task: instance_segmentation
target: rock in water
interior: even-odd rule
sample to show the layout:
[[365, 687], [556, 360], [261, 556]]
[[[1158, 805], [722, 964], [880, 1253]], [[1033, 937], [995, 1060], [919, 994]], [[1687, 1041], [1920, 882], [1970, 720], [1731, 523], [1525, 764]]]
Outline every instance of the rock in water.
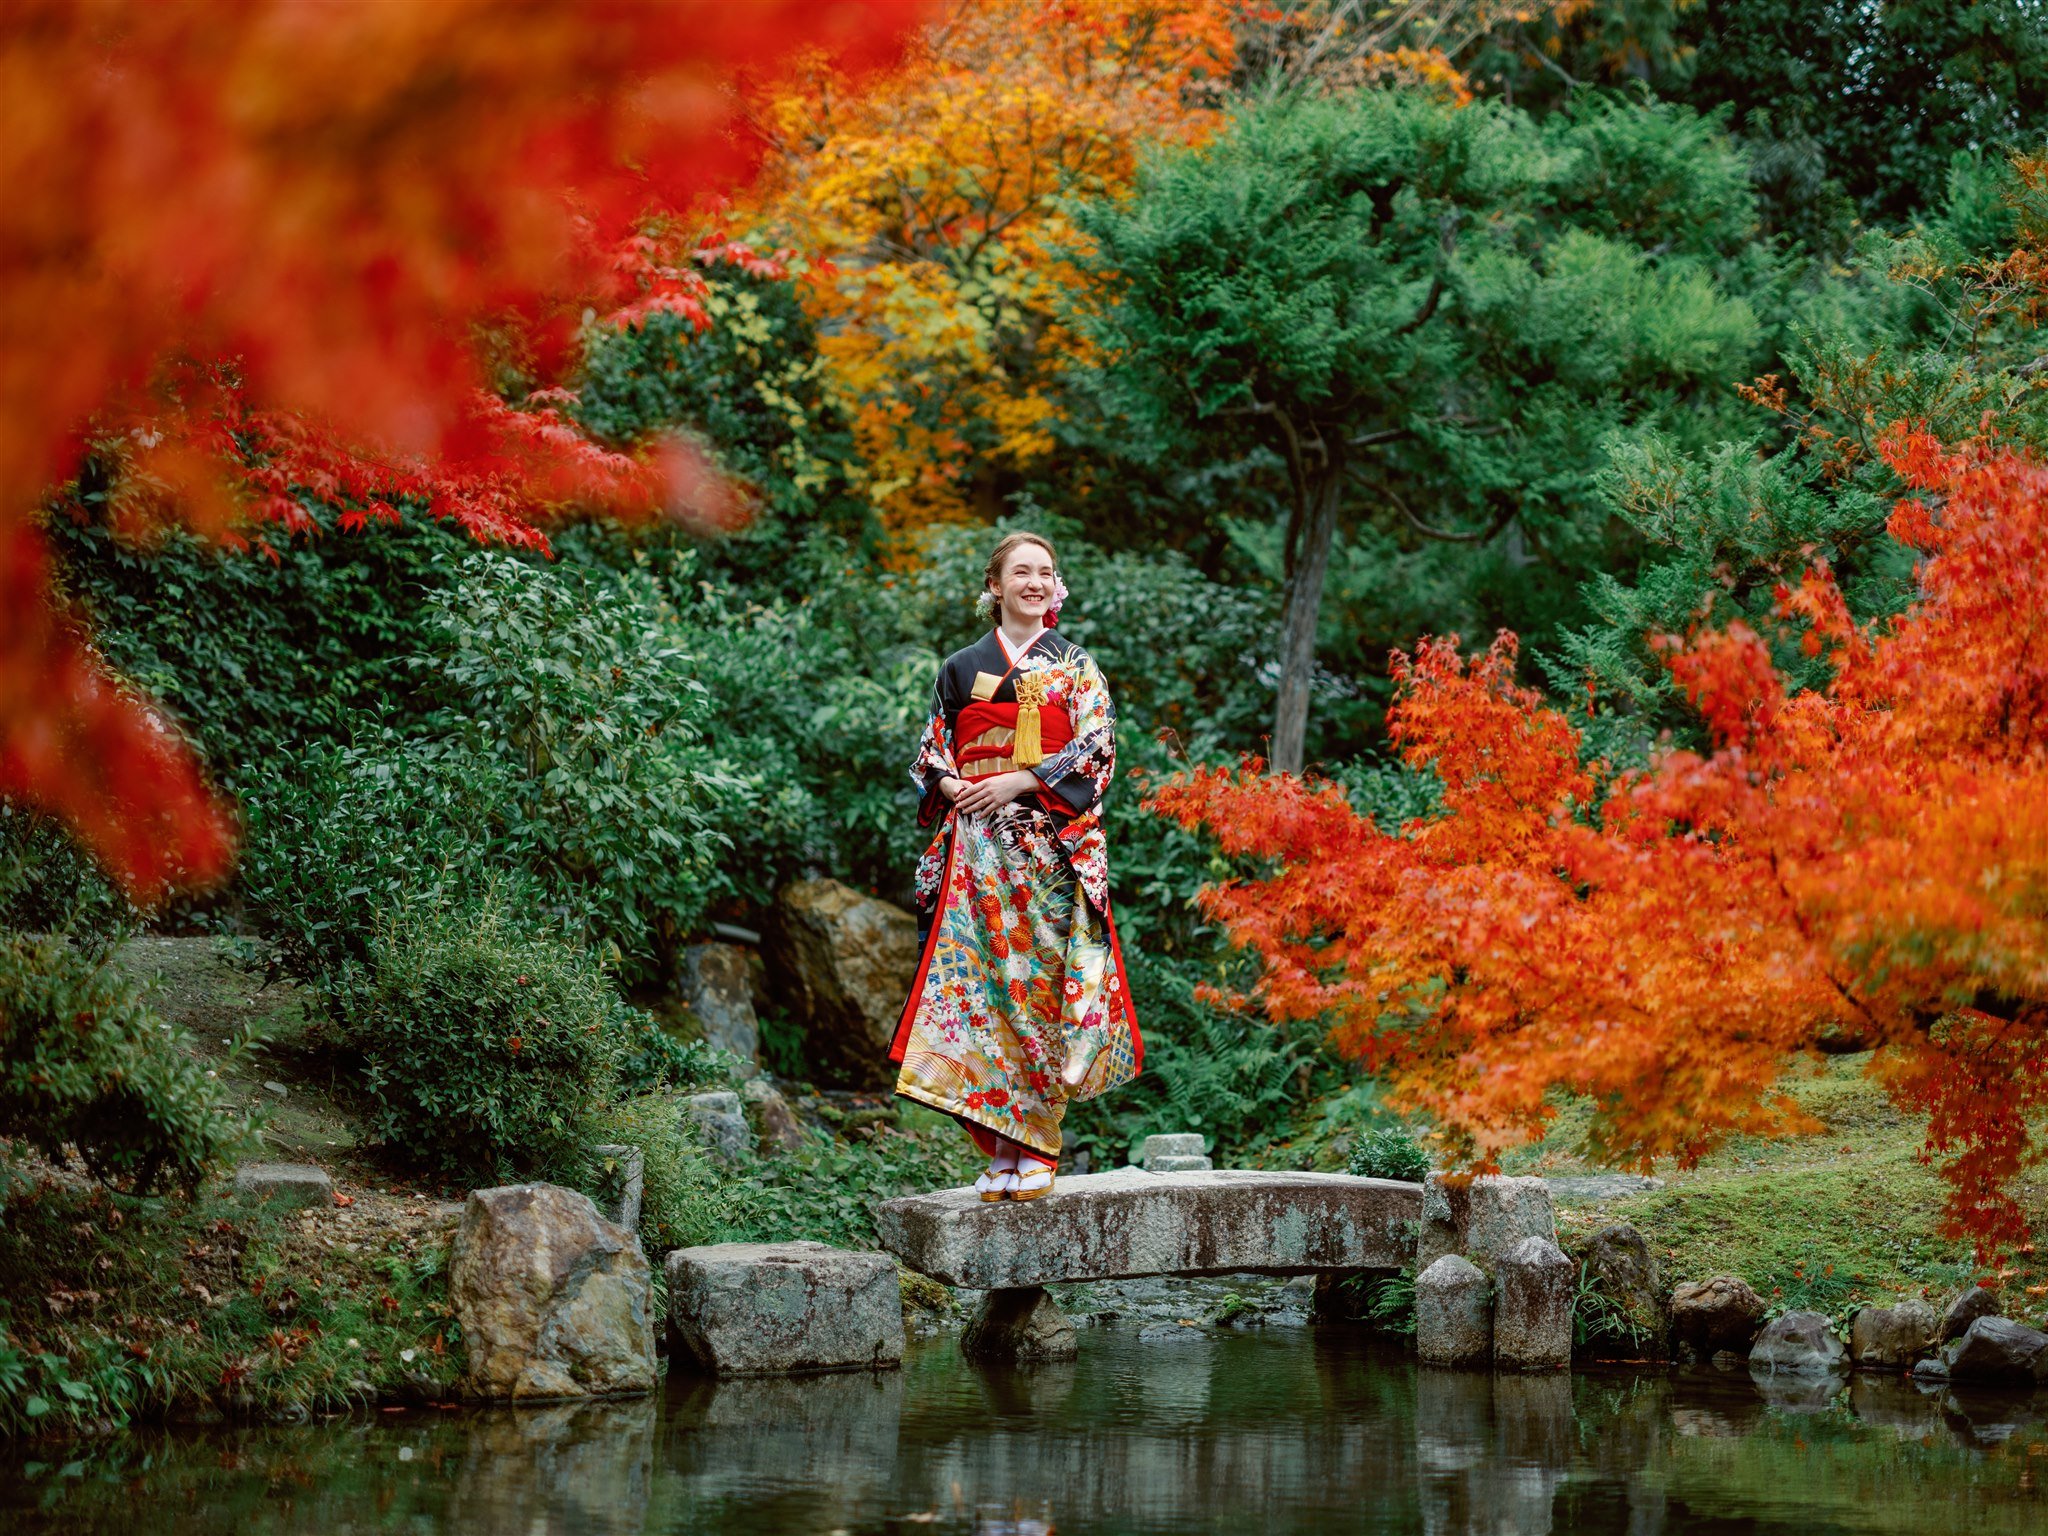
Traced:
[[1529, 1370], [1561, 1368], [1570, 1364], [1572, 1338], [1572, 1309], [1575, 1267], [1553, 1241], [1539, 1236], [1526, 1237], [1500, 1258], [1495, 1273], [1497, 1289], [1493, 1335], [1494, 1360], [1502, 1368]]
[[1491, 1354], [1493, 1330], [1492, 1285], [1485, 1273], [1460, 1255], [1443, 1255], [1418, 1276], [1415, 1283], [1416, 1344], [1419, 1357], [1425, 1363], [1452, 1366], [1485, 1364]]
[[1074, 1327], [1043, 1288], [1025, 1287], [989, 1290], [963, 1335], [961, 1349], [968, 1358], [1024, 1364], [1070, 1360], [1078, 1353]]
[[1906, 1369], [1935, 1345], [1940, 1324], [1932, 1309], [1918, 1299], [1911, 1299], [1894, 1308], [1861, 1307], [1851, 1322], [1849, 1350], [1852, 1363], [1860, 1368]]
[[1668, 1344], [1670, 1321], [1661, 1268], [1640, 1232], [1628, 1224], [1605, 1227], [1589, 1242], [1583, 1257], [1584, 1270], [1591, 1283], [1633, 1331], [1631, 1340], [1609, 1339], [1595, 1345], [1596, 1352], [1663, 1356]]
[[1848, 1352], [1824, 1315], [1808, 1311], [1792, 1311], [1765, 1324], [1750, 1351], [1749, 1364], [1752, 1374], [1806, 1376], [1823, 1375], [1848, 1369]]
[[686, 947], [677, 959], [677, 989], [702, 1028], [706, 1042], [739, 1058], [747, 1076], [758, 1070], [759, 1025], [752, 1001], [749, 952], [740, 946], [722, 943], [704, 943]]
[[634, 1234], [604, 1219], [585, 1195], [546, 1183], [475, 1190], [467, 1200], [450, 1259], [450, 1295], [468, 1352], [467, 1390], [488, 1399], [543, 1399], [645, 1392], [655, 1385], [655, 1362], [649, 1267]]
[[2048, 1334], [1993, 1314], [1974, 1318], [1960, 1338], [1949, 1343], [1938, 1356], [1920, 1362], [1914, 1369], [1915, 1376], [1988, 1386], [2032, 1385], [2048, 1379]]
[[1670, 1307], [1673, 1337], [1706, 1358], [1722, 1350], [1747, 1353], [1767, 1309], [1761, 1297], [1740, 1278], [1723, 1275], [1701, 1282], [1680, 1284], [1673, 1292]]
[[769, 989], [806, 1031], [808, 1060], [824, 1077], [855, 1087], [883, 1088], [894, 1082], [895, 1069], [886, 1054], [919, 961], [915, 916], [830, 879], [795, 882], [778, 893], [773, 919], [763, 939]]
[[719, 1375], [766, 1375], [896, 1366], [905, 1345], [901, 1295], [895, 1263], [885, 1254], [839, 1250], [813, 1241], [775, 1244], [732, 1243], [674, 1250], [666, 1261], [669, 1295], [668, 1333], [671, 1357]]
[[1960, 1338], [1977, 1318], [1997, 1316], [2001, 1313], [1996, 1294], [1985, 1287], [1971, 1286], [1954, 1298], [1945, 1310], [1941, 1320], [1937, 1342], [1946, 1344]]
[[234, 1188], [237, 1197], [288, 1207], [327, 1207], [333, 1204], [334, 1187], [330, 1176], [317, 1166], [301, 1164], [259, 1163], [243, 1165], [235, 1171]]
[[726, 1162], [737, 1161], [751, 1151], [752, 1139], [737, 1093], [729, 1091], [713, 1091], [690, 1095], [684, 1101], [684, 1111], [703, 1131], [713, 1153]]

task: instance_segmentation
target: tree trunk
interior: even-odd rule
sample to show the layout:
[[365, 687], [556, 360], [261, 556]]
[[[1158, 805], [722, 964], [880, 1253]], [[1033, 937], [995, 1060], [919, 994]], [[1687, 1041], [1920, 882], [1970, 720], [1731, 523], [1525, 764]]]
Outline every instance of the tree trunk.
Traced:
[[1304, 767], [1305, 741], [1320, 603], [1327, 572], [1343, 478], [1341, 464], [1329, 464], [1318, 481], [1308, 488], [1308, 505], [1298, 549], [1287, 578], [1283, 616], [1279, 680], [1270, 764], [1275, 771], [1299, 775]]

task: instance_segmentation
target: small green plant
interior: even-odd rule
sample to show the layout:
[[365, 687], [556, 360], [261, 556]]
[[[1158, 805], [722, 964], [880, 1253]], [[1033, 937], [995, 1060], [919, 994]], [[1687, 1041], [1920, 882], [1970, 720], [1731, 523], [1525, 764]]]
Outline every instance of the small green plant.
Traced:
[[1214, 1323], [1220, 1326], [1231, 1326], [1247, 1314], [1257, 1315], [1260, 1309], [1251, 1301], [1235, 1290], [1225, 1294], [1213, 1318]]
[[1386, 1125], [1359, 1133], [1352, 1149], [1348, 1171], [1355, 1176], [1414, 1182], [1421, 1182], [1432, 1170], [1429, 1155], [1404, 1128]]
[[1650, 1331], [1628, 1315], [1625, 1309], [1601, 1290], [1596, 1277], [1583, 1265], [1577, 1270], [1572, 1305], [1573, 1346], [1575, 1351], [1619, 1352], [1634, 1355], [1648, 1350], [1654, 1342]]
[[1861, 1304], [1851, 1296], [1861, 1278], [1822, 1254], [1793, 1261], [1789, 1269], [1775, 1269], [1762, 1275], [1758, 1289], [1767, 1303], [1769, 1317], [1774, 1318], [1793, 1311], [1819, 1312], [1840, 1324]]
[[1370, 1322], [1383, 1332], [1399, 1335], [1412, 1335], [1415, 1331], [1415, 1276], [1412, 1270], [1404, 1269], [1395, 1275], [1378, 1278], [1369, 1284], [1366, 1313]]

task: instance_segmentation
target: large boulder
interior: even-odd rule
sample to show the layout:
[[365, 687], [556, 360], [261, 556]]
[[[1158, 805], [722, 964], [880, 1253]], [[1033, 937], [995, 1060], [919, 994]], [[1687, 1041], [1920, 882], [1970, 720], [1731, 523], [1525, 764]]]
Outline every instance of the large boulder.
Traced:
[[665, 1262], [669, 1293], [668, 1334], [672, 1359], [717, 1375], [764, 1375], [893, 1367], [901, 1361], [905, 1340], [896, 1266], [885, 1254], [839, 1250], [810, 1240], [774, 1244], [732, 1243], [674, 1250]]
[[1757, 1333], [1767, 1308], [1762, 1298], [1740, 1278], [1721, 1275], [1702, 1282], [1681, 1283], [1671, 1294], [1670, 1313], [1673, 1338], [1706, 1358], [1722, 1350], [1746, 1354]]
[[886, 1056], [919, 962], [915, 916], [830, 879], [795, 882], [779, 892], [763, 947], [770, 991], [806, 1033], [807, 1062], [821, 1077], [856, 1087], [883, 1088], [893, 1083], [895, 1069]]
[[1764, 1324], [1751, 1350], [1748, 1363], [1752, 1374], [1803, 1376], [1825, 1375], [1849, 1369], [1848, 1350], [1833, 1332], [1828, 1317], [1811, 1311], [1792, 1311]]
[[635, 1235], [604, 1219], [587, 1196], [555, 1185], [531, 1184], [474, 1191], [467, 1200], [450, 1258], [450, 1295], [469, 1355], [465, 1386], [472, 1395], [489, 1399], [533, 1400], [646, 1392], [656, 1383], [649, 1267]]
[[1947, 1344], [1961, 1337], [1978, 1318], [2000, 1315], [2000, 1306], [1996, 1293], [1985, 1287], [1971, 1286], [1955, 1297], [1943, 1312], [1936, 1342]]
[[1670, 1323], [1662, 1270], [1639, 1230], [1625, 1224], [1604, 1228], [1587, 1243], [1581, 1259], [1584, 1276], [1612, 1310], [1626, 1337], [1614, 1336], [1593, 1343], [1594, 1354], [1662, 1357], [1667, 1347]]
[[702, 1029], [706, 1042], [735, 1056], [743, 1063], [743, 1075], [758, 1070], [759, 1026], [752, 999], [749, 950], [727, 943], [701, 943], [684, 948], [677, 961], [677, 987]]
[[1499, 1258], [1495, 1272], [1497, 1290], [1493, 1334], [1495, 1365], [1506, 1369], [1538, 1370], [1562, 1368], [1570, 1365], [1575, 1267], [1554, 1242], [1539, 1236], [1528, 1236]]
[[1919, 1299], [1910, 1299], [1894, 1308], [1865, 1307], [1858, 1310], [1851, 1322], [1849, 1349], [1852, 1364], [1863, 1368], [1900, 1370], [1910, 1366], [1935, 1345], [1940, 1322], [1931, 1309]]
[[1421, 1190], [1414, 1184], [1330, 1174], [1236, 1170], [1192, 1171], [1161, 1178], [1135, 1169], [1059, 1178], [1051, 1195], [1028, 1203], [981, 1201], [970, 1187], [890, 1200], [875, 1207], [879, 1241], [906, 1266], [949, 1285], [993, 1289], [1154, 1275], [1285, 1274], [1400, 1269], [1411, 1261]]
[[1922, 1361], [1914, 1368], [1914, 1376], [1974, 1385], [2000, 1386], [2033, 1385], [2048, 1379], [2048, 1334], [1992, 1314], [1975, 1318], [1960, 1337], [1946, 1345], [1937, 1356]]
[[1491, 1354], [1493, 1323], [1492, 1283], [1484, 1272], [1461, 1256], [1447, 1254], [1438, 1258], [1416, 1277], [1415, 1288], [1416, 1345], [1419, 1358], [1426, 1364], [1457, 1366], [1485, 1364]]

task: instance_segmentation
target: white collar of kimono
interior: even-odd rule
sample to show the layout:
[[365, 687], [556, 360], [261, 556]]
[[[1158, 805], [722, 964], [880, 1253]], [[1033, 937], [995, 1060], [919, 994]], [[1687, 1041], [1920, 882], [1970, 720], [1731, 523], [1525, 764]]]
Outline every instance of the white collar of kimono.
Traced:
[[999, 625], [993, 632], [1003, 652], [1012, 666], [1028, 651], [1045, 632], [1043, 626], [1037, 631], [1020, 647], [1013, 647]]

